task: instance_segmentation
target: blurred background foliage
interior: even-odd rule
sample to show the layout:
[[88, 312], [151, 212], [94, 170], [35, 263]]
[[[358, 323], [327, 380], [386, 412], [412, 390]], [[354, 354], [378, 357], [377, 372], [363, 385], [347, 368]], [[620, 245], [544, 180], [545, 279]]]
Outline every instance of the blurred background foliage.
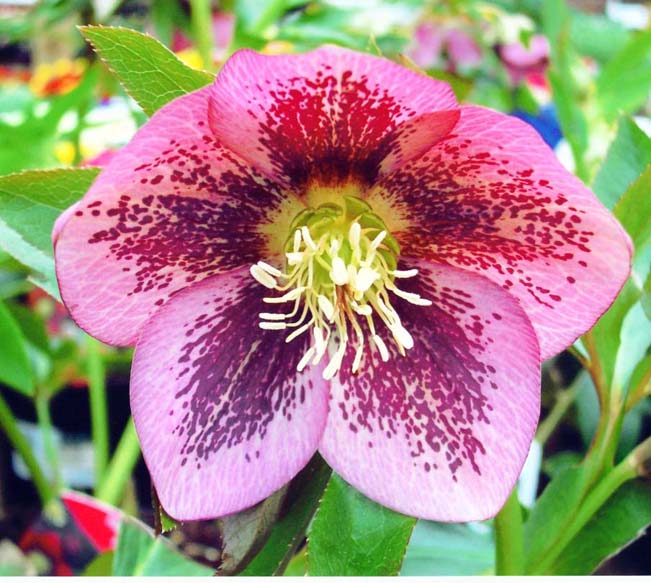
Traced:
[[[165, 100], [207, 84], [233, 50], [247, 46], [270, 54], [302, 52], [328, 42], [384, 56], [449, 82], [461, 101], [484, 105], [517, 116], [536, 128], [565, 165], [591, 187], [628, 229], [637, 247], [632, 277], [613, 307], [581, 342], [544, 365], [542, 422], [520, 482], [519, 496], [525, 518], [525, 552], [545, 551], [545, 536], [560, 548], [552, 560], [530, 565], [530, 572], [570, 574], [601, 573], [651, 573], [648, 535], [620, 554], [651, 522], [651, 487], [641, 479], [615, 485], [566, 541], [567, 518], [589, 506], [617, 462], [639, 458], [640, 444], [651, 435], [651, 277], [650, 137], [651, 33], [647, 6], [629, 2], [513, 0], [436, 2], [421, 0], [237, 0], [218, 2], [207, 0], [0, 0], [0, 425], [0, 574], [210, 574], [215, 570], [261, 574], [315, 574], [487, 575], [496, 571], [493, 523], [450, 525], [410, 520], [373, 504], [332, 476], [316, 459], [292, 484], [251, 511], [220, 521], [175, 525], [163, 514], [151, 489], [128, 410], [128, 376], [131, 351], [101, 345], [77, 328], [58, 299], [50, 236], [56, 216], [84, 194], [99, 170]], [[163, 44], [134, 33], [94, 28], [78, 30], [79, 25], [123, 27], [146, 34]], [[170, 88], [158, 72], [167, 68], [177, 82]], [[62, 169], [47, 173], [11, 174], [34, 169]], [[169, 534], [156, 539], [145, 524]], [[308, 556], [304, 533], [309, 524], [310, 543]]]

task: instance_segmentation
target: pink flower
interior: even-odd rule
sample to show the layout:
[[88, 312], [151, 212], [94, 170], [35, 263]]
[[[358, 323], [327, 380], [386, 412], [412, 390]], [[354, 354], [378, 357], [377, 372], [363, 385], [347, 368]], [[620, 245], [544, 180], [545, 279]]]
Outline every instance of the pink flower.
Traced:
[[447, 55], [448, 67], [451, 71], [465, 68], [474, 69], [480, 65], [482, 58], [481, 48], [470, 35], [459, 28], [447, 28], [441, 24], [427, 22], [418, 26], [414, 33], [414, 41], [408, 52], [409, 57], [420, 67], [426, 69], [440, 67], [444, 51]]
[[498, 54], [505, 66], [513, 84], [516, 85], [531, 76], [536, 78], [543, 74], [547, 69], [549, 58], [549, 44], [547, 38], [542, 35], [535, 35], [531, 37], [528, 48], [520, 42], [499, 46], [497, 49]]
[[290, 480], [317, 450], [338, 473], [369, 497], [406, 514], [447, 521], [479, 520], [495, 514], [512, 488], [526, 456], [539, 417], [540, 359], [556, 354], [589, 328], [612, 302], [628, 274], [631, 251], [629, 240], [617, 222], [581, 182], [565, 170], [531, 127], [518, 120], [484, 108], [458, 105], [448, 85], [382, 59], [331, 46], [302, 55], [264, 56], [249, 50], [238, 51], [223, 67], [213, 85], [174, 101], [157, 113], [113, 159], [63, 227], [56, 242], [57, 271], [63, 300], [80, 326], [106, 343], [136, 346], [131, 382], [131, 407], [146, 461], [163, 506], [173, 517], [190, 520], [225, 515], [252, 506]]

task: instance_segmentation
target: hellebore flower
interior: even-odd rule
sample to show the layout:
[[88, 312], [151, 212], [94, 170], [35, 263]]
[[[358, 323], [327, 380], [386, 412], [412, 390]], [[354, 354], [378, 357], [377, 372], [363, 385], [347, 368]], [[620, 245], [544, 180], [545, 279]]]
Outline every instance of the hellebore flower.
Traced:
[[428, 22], [420, 24], [415, 30], [413, 42], [408, 51], [408, 55], [420, 68], [429, 69], [441, 66], [445, 54], [447, 58], [448, 69], [453, 72], [459, 69], [475, 69], [480, 65], [482, 58], [481, 48], [469, 34], [461, 28], [450, 28], [441, 23]]
[[543, 35], [533, 35], [530, 40], [530, 43], [528, 47], [521, 42], [516, 42], [504, 45], [499, 45], [496, 49], [498, 55], [501, 59], [505, 66], [513, 85], [518, 85], [531, 76], [541, 75], [545, 73], [549, 62], [549, 55], [550, 51], [548, 39]]
[[380, 58], [326, 46], [304, 55], [266, 56], [247, 50], [236, 52], [224, 66], [213, 85], [180, 98], [161, 109], [113, 159], [55, 237], [57, 271], [63, 300], [80, 327], [109, 344], [136, 346], [131, 382], [131, 405], [145, 459], [164, 508], [179, 520], [227, 515], [253, 505], [289, 481], [317, 450], [340, 475], [374, 500], [407, 514], [451, 522], [494, 516], [510, 492], [525, 459], [539, 417], [540, 359], [556, 354], [589, 328], [611, 303], [629, 273], [631, 246], [622, 228], [584, 185], [564, 169], [531, 127], [518, 120], [484, 108], [458, 105], [448, 85]]

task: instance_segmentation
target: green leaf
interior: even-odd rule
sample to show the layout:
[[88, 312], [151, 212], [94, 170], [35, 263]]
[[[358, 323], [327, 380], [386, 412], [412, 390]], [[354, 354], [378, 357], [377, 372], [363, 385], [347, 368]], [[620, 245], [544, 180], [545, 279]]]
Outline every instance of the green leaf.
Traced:
[[119, 80], [125, 90], [142, 108], [149, 116], [166, 104], [176, 98], [201, 88], [214, 81], [214, 76], [208, 72], [192, 69], [183, 63], [161, 43], [147, 35], [130, 29], [122, 28], [84, 26], [79, 28], [85, 38], [90, 42], [97, 53]]
[[[639, 390], [644, 394], [644, 390], [648, 384], [649, 389], [651, 389], [651, 354], [649, 354], [638, 363], [631, 376], [627, 393], [634, 389]], [[651, 407], [651, 399], [645, 402]], [[647, 392], [651, 394], [651, 390]]]
[[7, 304], [7, 307], [11, 312], [14, 318], [19, 325], [24, 335], [25, 339], [29, 342], [36, 348], [46, 354], [50, 354], [50, 344], [44, 319], [33, 309], [30, 309], [23, 305], [12, 302]]
[[590, 333], [593, 342], [600, 361], [606, 386], [610, 386], [614, 376], [619, 351], [622, 340], [622, 330], [625, 318], [629, 311], [637, 301], [640, 296], [640, 290], [630, 277], [610, 308], [599, 320]]
[[[625, 46], [629, 39], [631, 34], [623, 25], [608, 18], [602, 14], [593, 14], [581, 13], [578, 17], [572, 18], [571, 35], [572, 44], [580, 54], [589, 56], [603, 63], [608, 61], [620, 50]], [[609, 42], [603, 42], [606, 37]]]
[[419, 520], [412, 534], [400, 572], [400, 576], [469, 576], [487, 574], [494, 568], [495, 550], [492, 530], [487, 523], [469, 524], [452, 524], [431, 522]]
[[265, 545], [241, 574], [248, 576], [264, 576], [281, 574], [304, 538], [304, 534], [309, 522], [314, 514], [318, 503], [322, 496], [331, 475], [331, 470], [318, 453], [291, 483], [285, 499], [285, 512], [275, 525]]
[[646, 278], [649, 268], [649, 258], [644, 247], [651, 246], [651, 222], [649, 218], [651, 214], [651, 175], [651, 166], [647, 166], [646, 170], [640, 176], [625, 192], [614, 209], [614, 213], [631, 237], [635, 250], [635, 257], [633, 268], [642, 278]]
[[639, 176], [651, 162], [651, 140], [632, 119], [625, 117], [620, 119], [616, 136], [608, 151], [605, 161], [599, 171], [593, 184], [593, 189], [603, 203], [612, 210], [622, 195]]
[[48, 291], [56, 290], [51, 232], [56, 218], [66, 209], [84, 195], [99, 172], [99, 168], [79, 168], [42, 171], [27, 171], [0, 177], [0, 247], [19, 261], [39, 273], [51, 287]]
[[581, 467], [570, 467], [561, 472], [547, 486], [537, 501], [524, 525], [524, 534], [526, 565], [525, 571], [530, 573], [537, 562], [546, 555], [559, 533], [565, 529], [567, 525], [573, 518], [574, 509], [578, 507], [585, 490], [585, 475]]
[[153, 531], [135, 519], [130, 517], [124, 516], [121, 523], [113, 561], [112, 576], [212, 576], [213, 570], [197, 563], [185, 557], [164, 537], [155, 537]]
[[112, 576], [112, 566], [114, 558], [114, 551], [107, 551], [95, 557], [95, 558], [86, 568], [83, 573], [83, 577]]
[[644, 357], [651, 342], [651, 326], [639, 301], [629, 311], [623, 322], [621, 332], [621, 340], [615, 364], [612, 385], [618, 387], [627, 387], [634, 370], [637, 365]]
[[554, 575], [586, 575], [591, 573], [607, 558], [618, 553], [623, 548], [644, 534], [645, 528], [651, 524], [651, 483], [637, 480], [623, 485], [592, 518], [560, 555], [549, 574]]
[[308, 553], [309, 574], [320, 576], [372, 576], [395, 575], [399, 572], [416, 519], [399, 514], [368, 499], [345, 482], [338, 475], [333, 475], [329, 483], [315, 517], [309, 534]]
[[596, 81], [598, 101], [604, 114], [608, 117], [613, 118], [622, 113], [633, 113], [644, 103], [651, 88], [651, 30], [636, 34], [604, 67]]
[[219, 520], [222, 542], [223, 540], [222, 559], [218, 572], [223, 575], [230, 575], [242, 570], [261, 549], [268, 538], [275, 523], [279, 516], [286, 493], [287, 488], [283, 487], [255, 506]]
[[176, 520], [169, 516], [160, 503], [156, 490], [152, 486], [152, 507], [154, 514], [153, 520], [154, 524], [154, 532], [156, 536], [173, 531], [180, 525]]
[[646, 315], [648, 320], [651, 320], [651, 271], [647, 277], [643, 287], [642, 294], [640, 301], [643, 309]]
[[26, 395], [30, 396], [34, 395], [34, 381], [27, 350], [26, 340], [19, 326], [4, 303], [0, 302], [0, 381]]
[[[592, 330], [591, 337], [599, 356], [604, 378], [608, 386], [625, 387], [634, 367], [648, 345], [648, 322], [636, 305], [643, 293], [637, 282], [647, 277], [649, 266], [648, 254], [651, 250], [651, 223], [648, 219], [651, 214], [651, 197], [647, 196], [651, 189], [651, 166], [649, 166], [637, 180], [628, 188], [614, 208], [614, 213], [632, 238], [635, 249], [633, 265], [634, 278], [629, 279], [611, 307]], [[628, 315], [632, 308], [638, 310], [638, 315]]]
[[283, 575], [284, 576], [302, 577], [306, 575], [308, 566], [307, 559], [307, 553], [305, 547], [291, 559], [288, 564]]

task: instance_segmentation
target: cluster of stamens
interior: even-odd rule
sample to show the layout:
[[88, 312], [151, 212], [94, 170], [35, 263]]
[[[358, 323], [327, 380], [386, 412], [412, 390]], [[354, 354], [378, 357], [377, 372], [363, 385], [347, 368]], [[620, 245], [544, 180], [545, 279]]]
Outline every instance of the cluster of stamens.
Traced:
[[327, 205], [304, 212], [295, 219], [292, 230], [293, 234], [285, 248], [286, 265], [283, 271], [261, 261], [251, 267], [251, 275], [261, 284], [281, 295], [263, 298], [267, 304], [289, 304], [289, 311], [280, 313], [260, 313], [260, 327], [267, 330], [288, 330], [287, 343], [311, 330], [314, 339], [296, 367], [300, 371], [310, 364], [317, 365], [327, 353], [332, 340], [336, 348], [323, 372], [324, 379], [331, 379], [340, 369], [349, 343], [354, 343], [355, 355], [352, 365], [353, 374], [359, 370], [367, 341], [367, 335], [383, 361], [388, 361], [390, 354], [385, 342], [377, 333], [375, 318], [379, 318], [390, 331], [398, 351], [402, 355], [415, 344], [391, 302], [389, 292], [415, 305], [426, 306], [432, 303], [417, 294], [401, 290], [394, 284], [394, 279], [414, 277], [418, 270], [397, 270], [395, 256], [400, 249], [377, 216], [361, 200], [346, 196], [346, 210], [334, 205]]

